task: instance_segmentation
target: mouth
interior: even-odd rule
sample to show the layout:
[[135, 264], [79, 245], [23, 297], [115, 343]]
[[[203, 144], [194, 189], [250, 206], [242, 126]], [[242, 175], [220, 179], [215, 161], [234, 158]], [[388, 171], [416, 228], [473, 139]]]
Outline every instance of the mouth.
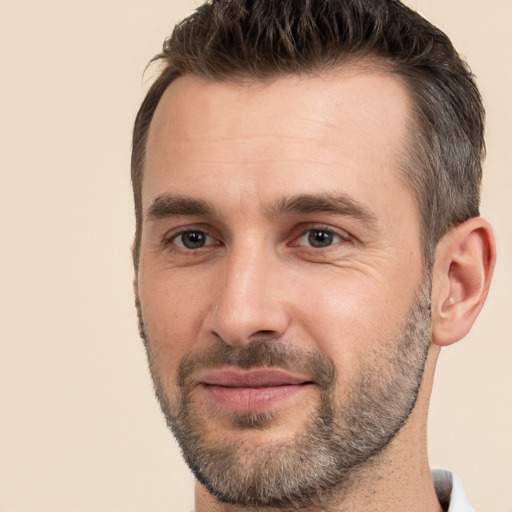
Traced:
[[315, 385], [311, 377], [303, 374], [295, 374], [283, 370], [262, 368], [249, 370], [240, 370], [232, 368], [225, 368], [217, 370], [207, 370], [197, 375], [196, 380], [200, 389], [204, 391], [208, 398], [218, 407], [236, 412], [259, 412], [296, 399]]

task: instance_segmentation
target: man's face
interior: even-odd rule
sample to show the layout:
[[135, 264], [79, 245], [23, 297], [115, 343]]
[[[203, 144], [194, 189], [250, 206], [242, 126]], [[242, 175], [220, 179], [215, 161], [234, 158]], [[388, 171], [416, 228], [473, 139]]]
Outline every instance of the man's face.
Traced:
[[354, 468], [370, 463], [389, 443], [407, 419], [417, 395], [429, 342], [428, 283], [424, 283], [418, 209], [410, 190], [401, 179], [397, 162], [407, 131], [409, 100], [404, 88], [390, 75], [352, 70], [315, 78], [287, 77], [263, 84], [206, 83], [190, 76], [177, 79], [164, 94], [150, 127], [142, 192], [144, 216], [138, 282], [141, 323], [159, 401], [194, 473], [222, 502], [284, 506], [341, 485]]

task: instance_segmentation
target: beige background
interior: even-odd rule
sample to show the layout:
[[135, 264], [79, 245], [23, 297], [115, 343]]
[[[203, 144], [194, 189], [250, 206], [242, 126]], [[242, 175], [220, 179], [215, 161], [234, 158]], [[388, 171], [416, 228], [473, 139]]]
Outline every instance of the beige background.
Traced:
[[[143, 351], [137, 335], [131, 288], [132, 271], [129, 253], [133, 221], [129, 172], [130, 125], [148, 84], [140, 78], [146, 62], [155, 54], [175, 21], [192, 11], [194, 0], [0, 0], [0, 104], [1, 206], [0, 485], [0, 512], [189, 512], [192, 508], [192, 480], [154, 402]], [[476, 508], [481, 511], [512, 512], [512, 209], [510, 195], [512, 188], [512, 70], [512, 0], [419, 0], [408, 2], [446, 31], [467, 58], [479, 79], [488, 112], [488, 146], [483, 213], [495, 226], [500, 254], [491, 295], [478, 322], [467, 340], [444, 350], [434, 391], [430, 424], [431, 465], [449, 468], [459, 473]]]

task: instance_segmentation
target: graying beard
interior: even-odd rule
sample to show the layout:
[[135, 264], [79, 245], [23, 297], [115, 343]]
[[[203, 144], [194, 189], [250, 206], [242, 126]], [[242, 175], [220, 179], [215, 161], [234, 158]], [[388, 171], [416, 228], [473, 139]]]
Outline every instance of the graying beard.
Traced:
[[[359, 380], [352, 386], [344, 407], [336, 411], [335, 378], [325, 387], [316, 415], [311, 416], [305, 428], [290, 442], [250, 448], [243, 453], [258, 462], [245, 469], [239, 457], [240, 446], [218, 442], [214, 448], [204, 445], [204, 425], [194, 413], [191, 399], [185, 391], [174, 409], [166, 397], [147, 339], [146, 344], [156, 394], [169, 426], [180, 444], [185, 459], [196, 477], [219, 501], [242, 506], [264, 506], [290, 510], [313, 505], [326, 507], [333, 495], [347, 490], [351, 483], [350, 475], [382, 453], [407, 421], [416, 403], [430, 342], [430, 310], [429, 306], [430, 286], [426, 284], [420, 291], [403, 327], [401, 340], [388, 355], [386, 369], [392, 376], [383, 384], [383, 377], [376, 383], [374, 369], [364, 367], [364, 359], [360, 360], [361, 370]], [[242, 429], [265, 428], [273, 418], [271, 412], [230, 415], [233, 427]], [[251, 367], [250, 356], [243, 367]], [[270, 364], [273, 357], [264, 354]], [[183, 371], [177, 381], [183, 381]]]

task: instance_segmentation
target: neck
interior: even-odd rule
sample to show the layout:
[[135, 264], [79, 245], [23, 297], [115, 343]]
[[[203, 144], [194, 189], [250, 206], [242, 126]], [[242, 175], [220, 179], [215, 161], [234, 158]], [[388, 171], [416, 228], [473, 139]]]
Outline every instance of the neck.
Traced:
[[[287, 508], [286, 512], [298, 511], [305, 512], [393, 512], [414, 510], [416, 512], [443, 512], [435, 493], [428, 462], [426, 429], [428, 405], [432, 383], [437, 350], [433, 348], [428, 359], [419, 396], [415, 407], [408, 421], [384, 452], [353, 472], [343, 489], [331, 494], [328, 500], [322, 501], [322, 505], [304, 508]], [[196, 483], [196, 512], [279, 512], [274, 508], [241, 507], [219, 503], [201, 484]]]

